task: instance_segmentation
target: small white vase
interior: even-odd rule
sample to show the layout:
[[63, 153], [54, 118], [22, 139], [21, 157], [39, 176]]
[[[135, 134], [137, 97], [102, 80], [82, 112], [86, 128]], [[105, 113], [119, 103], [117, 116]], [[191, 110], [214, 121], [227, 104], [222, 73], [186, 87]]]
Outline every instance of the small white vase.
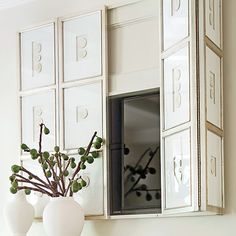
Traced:
[[10, 230], [11, 230], [13, 236], [26, 236], [26, 235], [30, 228], [33, 222], [34, 216], [34, 210], [33, 206], [29, 203], [27, 202], [26, 197], [24, 191], [20, 191], [15, 194], [15, 195], [12, 201], [9, 201], [6, 205], [4, 211], [5, 218]]
[[51, 200], [45, 208], [44, 210], [43, 217], [43, 222], [44, 228], [48, 236], [78, 236], [81, 234], [84, 224], [84, 212], [80, 205], [72, 198], [74, 197], [60, 197], [56, 198], [51, 198]]

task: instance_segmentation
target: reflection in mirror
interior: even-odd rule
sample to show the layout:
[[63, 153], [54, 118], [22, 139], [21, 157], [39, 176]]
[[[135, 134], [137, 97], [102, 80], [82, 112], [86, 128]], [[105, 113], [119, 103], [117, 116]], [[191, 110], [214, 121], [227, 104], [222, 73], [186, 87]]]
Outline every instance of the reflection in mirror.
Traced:
[[118, 97], [110, 99], [110, 154], [111, 200], [111, 214], [132, 214], [149, 213], [153, 212], [157, 213], [161, 206], [161, 187], [160, 158], [160, 149], [159, 145], [160, 141], [160, 115], [159, 93], [153, 93], [151, 94], [144, 94]]

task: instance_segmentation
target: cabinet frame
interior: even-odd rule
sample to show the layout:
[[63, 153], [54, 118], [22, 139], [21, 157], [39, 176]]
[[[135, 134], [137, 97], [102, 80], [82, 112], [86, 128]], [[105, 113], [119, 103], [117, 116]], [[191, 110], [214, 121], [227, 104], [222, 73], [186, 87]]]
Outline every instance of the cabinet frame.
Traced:
[[[165, 209], [165, 191], [162, 191], [162, 215], [183, 214], [187, 212], [197, 212], [199, 209], [199, 190], [198, 192], [199, 184], [199, 176], [198, 169], [199, 164], [197, 156], [198, 156], [197, 150], [194, 147], [198, 146], [197, 135], [197, 116], [194, 116], [197, 110], [197, 91], [196, 89], [197, 85], [196, 81], [197, 61], [197, 53], [196, 49], [197, 35], [197, 30], [195, 24], [196, 10], [195, 1], [189, 0], [189, 35], [175, 44], [170, 47], [166, 50], [161, 52], [161, 74], [160, 72], [161, 80], [161, 110], [162, 114], [161, 119], [161, 128], [162, 132], [161, 137], [161, 152], [162, 174], [162, 186], [164, 186], [165, 175], [165, 171], [163, 165], [165, 158], [164, 147], [164, 143], [163, 139], [167, 136], [181, 131], [186, 129], [190, 129], [191, 137], [191, 158], [191, 180], [192, 184], [190, 188], [191, 188], [191, 200], [192, 198], [191, 206], [187, 207], [172, 209]], [[190, 121], [167, 130], [164, 130], [164, 121], [163, 117], [164, 113], [164, 100], [163, 81], [164, 77], [163, 68], [163, 60], [173, 54], [177, 52], [186, 45], [190, 46], [189, 47], [189, 71], [190, 91], [189, 89], [190, 97], [189, 103], [190, 109]], [[160, 17], [159, 19], [161, 32], [160, 35], [160, 43], [163, 51], [163, 12], [163, 0], [160, 3]]]
[[[103, 154], [104, 207], [104, 215], [87, 216], [86, 219], [111, 219], [134, 218], [163, 217], [206, 215], [213, 215], [223, 213], [223, 208], [211, 207], [207, 202], [208, 193], [207, 188], [207, 174], [206, 155], [207, 151], [206, 142], [206, 134], [208, 129], [222, 138], [222, 183], [224, 183], [224, 174], [223, 145], [224, 141], [223, 118], [223, 41], [221, 32], [221, 49], [206, 36], [205, 25], [205, 1], [201, 1], [189, 0], [189, 35], [172, 46], [163, 51], [163, 33], [159, 33], [160, 37], [161, 53], [160, 75], [161, 81], [160, 91], [161, 95], [160, 110], [161, 108], [161, 121], [162, 139], [186, 129], [191, 129], [191, 153], [192, 159], [191, 164], [192, 174], [191, 178], [193, 183], [191, 188], [192, 204], [188, 207], [176, 209], [165, 209], [165, 191], [162, 187], [162, 198], [164, 201], [162, 213], [133, 215], [110, 216], [109, 211], [110, 201], [108, 196], [109, 186], [108, 174], [109, 160], [108, 156], [109, 144], [107, 121], [108, 93], [108, 59], [107, 20], [106, 7], [100, 8], [102, 15], [102, 75], [91, 78], [67, 82], [63, 82], [63, 47], [62, 26], [64, 21], [76, 18], [84, 14], [81, 13], [59, 18], [27, 29], [29, 30], [51, 23], [55, 24], [55, 84], [35, 89], [24, 91], [20, 91], [20, 81], [18, 81], [18, 102], [20, 127], [21, 127], [21, 108], [20, 101], [21, 97], [26, 96], [45, 91], [54, 90], [56, 91], [56, 144], [64, 147], [64, 121], [63, 112], [64, 108], [63, 101], [63, 90], [69, 88], [101, 81], [103, 84], [103, 136], [106, 141], [103, 150]], [[169, 129], [164, 130], [164, 120], [163, 116], [164, 106], [164, 102], [162, 98], [163, 90], [163, 60], [167, 58], [186, 46], [189, 47], [190, 88], [190, 121]], [[205, 51], [206, 45], [221, 58], [221, 118], [222, 128], [219, 128], [207, 121], [206, 116], [206, 85], [204, 80], [199, 78], [205, 78], [205, 62], [206, 58]], [[159, 32], [163, 32], [162, 9], [162, 0], [160, 0], [159, 16], [160, 28]], [[161, 153], [162, 173], [164, 173], [163, 165], [164, 161], [164, 154], [163, 150], [164, 142], [162, 141]], [[20, 49], [18, 52], [18, 78], [20, 78]], [[222, 184], [222, 204], [224, 208], [224, 185]], [[27, 160], [29, 156], [21, 155], [21, 161]], [[75, 154], [75, 149], [66, 151], [70, 155]], [[20, 44], [20, 34], [22, 31], [17, 34], [19, 46]], [[165, 186], [164, 181], [163, 174], [162, 179], [162, 186]], [[22, 129], [20, 128], [20, 135], [22, 138]], [[132, 1], [130, 4], [137, 3]], [[91, 14], [86, 11], [85, 14]], [[110, 9], [115, 7], [108, 7]]]
[[[22, 97], [39, 93], [54, 90], [56, 99], [55, 104], [56, 110], [55, 119], [56, 125], [55, 129], [56, 135], [55, 145], [63, 145], [63, 150], [61, 150], [69, 155], [77, 153], [75, 149], [70, 151], [64, 150], [64, 146], [63, 139], [64, 139], [63, 124], [64, 120], [63, 115], [64, 104], [63, 103], [63, 91], [64, 89], [97, 82], [101, 82], [102, 88], [101, 92], [102, 100], [102, 121], [103, 125], [102, 132], [103, 138], [107, 141], [107, 108], [108, 86], [108, 64], [107, 57], [108, 53], [107, 40], [107, 7], [105, 6], [89, 11], [76, 13], [64, 17], [61, 17], [32, 26], [22, 30], [17, 33], [17, 74], [18, 81], [17, 79], [18, 100], [17, 98], [18, 107], [20, 134], [20, 143], [22, 143], [22, 138], [21, 115], [22, 111], [21, 106], [21, 99]], [[93, 78], [87, 78], [76, 81], [66, 82], [63, 81], [63, 48], [62, 27], [63, 21], [74, 19], [94, 13], [95, 12], [100, 12], [101, 16], [101, 57], [101, 70], [102, 74]], [[54, 27], [54, 62], [55, 80], [55, 84], [49, 86], [45, 86], [22, 91], [21, 88], [21, 52], [20, 48], [21, 42], [20, 37], [21, 33], [40, 28], [53, 23]], [[102, 149], [99, 151], [103, 153], [102, 161], [103, 163], [103, 178], [103, 215], [86, 215], [86, 219], [107, 219], [108, 208], [107, 171], [108, 173], [107, 164], [107, 156], [108, 142], [106, 141]], [[21, 154], [21, 150], [19, 146], [20, 162], [29, 160], [31, 156]], [[36, 220], [41, 220], [41, 218], [37, 218]]]

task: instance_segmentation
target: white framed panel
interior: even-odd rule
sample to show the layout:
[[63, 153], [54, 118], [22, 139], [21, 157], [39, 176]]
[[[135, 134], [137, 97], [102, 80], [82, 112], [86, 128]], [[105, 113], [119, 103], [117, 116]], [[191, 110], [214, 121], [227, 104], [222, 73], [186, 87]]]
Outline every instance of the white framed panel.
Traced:
[[210, 206], [221, 208], [223, 207], [223, 194], [222, 189], [223, 191], [222, 182], [222, 138], [219, 136], [208, 130], [207, 133], [207, 205]]
[[160, 51], [159, 46], [159, 36], [158, 17], [159, 3], [155, 0], [147, 0], [145, 1], [140, 1], [121, 7], [110, 9], [108, 13], [109, 28], [108, 33], [109, 42], [108, 46], [109, 58], [109, 95], [116, 95], [124, 93], [136, 92], [138, 91], [160, 87], [159, 72], [160, 66], [159, 59], [160, 55], [158, 52]]
[[188, 129], [183, 131], [173, 134], [164, 138], [164, 187], [164, 205], [164, 210], [171, 210], [183, 208], [192, 206], [192, 197], [191, 166], [191, 154], [190, 129]]
[[165, 50], [174, 45], [183, 39], [189, 36], [189, 1], [191, 0], [162, 0], [162, 4], [163, 24], [163, 44], [164, 50]]
[[90, 14], [83, 15], [63, 22], [63, 52], [64, 74], [64, 82], [72, 81], [92, 77], [96, 77], [102, 75], [102, 20], [101, 11], [97, 11]]
[[31, 95], [25, 96], [21, 98], [21, 127], [22, 133], [21, 142], [27, 144], [30, 148], [34, 148], [38, 149], [39, 135], [39, 131], [40, 129], [39, 124], [44, 123], [50, 130], [50, 134], [43, 136], [42, 146], [44, 150], [52, 151], [56, 143], [56, 106], [55, 93], [54, 89], [49, 91]]
[[222, 2], [222, 0], [205, 0], [205, 26], [206, 34], [212, 41], [214, 43], [220, 48], [221, 48], [221, 26], [222, 12], [221, 8]]
[[55, 24], [51, 23], [31, 30], [20, 33], [20, 63], [21, 79], [20, 83], [21, 87], [21, 90], [27, 90], [41, 87], [48, 86], [55, 84]]
[[164, 76], [163, 80], [164, 90], [164, 129], [166, 130], [182, 124], [188, 122], [190, 119], [190, 83], [189, 60], [189, 48], [190, 47], [186, 46], [170, 56], [164, 60]]
[[221, 58], [209, 48], [207, 46], [206, 49], [206, 77], [205, 75], [206, 81], [206, 94], [207, 116], [207, 120], [211, 123], [220, 128], [222, 128], [222, 111], [221, 90], [222, 92], [221, 85]]
[[[80, 203], [84, 210], [85, 214], [85, 216], [96, 216], [103, 215], [104, 213], [104, 193], [103, 172], [103, 158], [101, 153], [100, 152], [100, 157], [96, 158], [92, 164], [86, 164], [86, 169], [80, 172], [80, 176], [87, 182], [87, 186], [74, 195], [74, 199]], [[75, 155], [75, 157], [76, 161], [81, 161]]]
[[103, 94], [102, 86], [102, 82], [98, 82], [92, 83], [70, 88], [65, 88], [64, 91], [64, 148], [67, 150], [78, 148], [80, 146], [87, 146], [91, 138], [95, 131], [98, 131], [98, 136], [102, 136], [102, 122], [103, 115], [102, 104], [102, 92]]

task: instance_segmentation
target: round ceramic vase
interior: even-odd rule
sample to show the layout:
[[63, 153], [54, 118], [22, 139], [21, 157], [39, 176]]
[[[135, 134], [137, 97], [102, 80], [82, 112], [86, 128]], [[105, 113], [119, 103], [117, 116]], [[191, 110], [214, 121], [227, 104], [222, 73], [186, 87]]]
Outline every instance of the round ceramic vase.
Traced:
[[29, 203], [27, 202], [26, 197], [24, 191], [20, 191], [15, 194], [15, 195], [12, 201], [9, 201], [6, 205], [4, 211], [6, 221], [9, 228], [12, 233], [13, 236], [26, 236], [33, 222], [34, 216], [34, 210], [33, 206]]
[[56, 198], [51, 198], [50, 202], [48, 204], [45, 208], [43, 214], [43, 222], [44, 228], [48, 236], [66, 236], [64, 235], [73, 236], [80, 236], [81, 233], [84, 225], [84, 212], [80, 205], [72, 198], [74, 197], [58, 197]]

